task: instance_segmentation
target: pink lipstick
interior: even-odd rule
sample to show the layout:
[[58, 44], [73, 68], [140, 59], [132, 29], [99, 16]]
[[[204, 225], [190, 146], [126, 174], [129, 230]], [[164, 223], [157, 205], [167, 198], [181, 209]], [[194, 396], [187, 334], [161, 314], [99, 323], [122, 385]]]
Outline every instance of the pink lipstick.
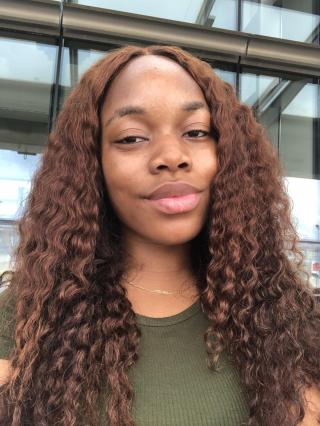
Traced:
[[197, 193], [190, 193], [185, 195], [168, 197], [156, 199], [149, 199], [148, 201], [157, 209], [162, 212], [169, 214], [173, 214], [187, 212], [193, 210], [198, 204], [201, 196], [199, 192]]

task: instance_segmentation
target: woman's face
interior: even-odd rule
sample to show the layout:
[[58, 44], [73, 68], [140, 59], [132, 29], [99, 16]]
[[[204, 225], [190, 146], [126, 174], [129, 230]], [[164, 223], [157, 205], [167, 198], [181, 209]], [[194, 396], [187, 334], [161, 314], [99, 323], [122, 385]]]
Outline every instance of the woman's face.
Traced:
[[[178, 64], [171, 59], [153, 55], [134, 58], [124, 67], [109, 87], [101, 113], [102, 131], [102, 164], [105, 181], [110, 200], [122, 224], [125, 235], [164, 245], [173, 245], [185, 243], [197, 236], [205, 222], [209, 200], [209, 188], [217, 170], [216, 142], [211, 134], [210, 123], [210, 113], [201, 89], [189, 74]], [[147, 198], [154, 190], [163, 184], [180, 181], [192, 185], [197, 189], [197, 193], [173, 199], [167, 194], [158, 195], [165, 200], [156, 201]]]

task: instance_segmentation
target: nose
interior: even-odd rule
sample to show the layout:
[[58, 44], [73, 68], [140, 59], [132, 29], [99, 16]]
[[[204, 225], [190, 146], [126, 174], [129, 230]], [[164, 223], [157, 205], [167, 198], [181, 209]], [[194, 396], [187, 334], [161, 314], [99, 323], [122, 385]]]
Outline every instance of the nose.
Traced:
[[185, 169], [186, 171], [192, 167], [192, 161], [191, 156], [187, 149], [187, 147], [183, 146], [183, 142], [172, 137], [167, 137], [165, 141], [163, 139], [162, 141], [158, 140], [155, 145], [157, 145], [151, 157], [150, 162], [150, 169], [151, 173], [155, 174], [164, 169], [166, 169], [171, 172], [174, 172], [180, 169]]

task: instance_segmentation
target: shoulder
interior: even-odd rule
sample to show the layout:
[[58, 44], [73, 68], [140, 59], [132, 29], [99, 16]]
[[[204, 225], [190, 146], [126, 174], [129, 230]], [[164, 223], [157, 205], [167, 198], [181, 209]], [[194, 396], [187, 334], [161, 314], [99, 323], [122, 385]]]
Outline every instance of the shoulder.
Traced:
[[299, 425], [302, 426], [315, 426], [320, 425], [320, 384], [318, 387], [314, 385], [306, 390], [304, 394], [304, 397], [306, 401], [305, 408], [305, 417]]
[[7, 381], [11, 370], [11, 365], [8, 359], [11, 351], [14, 345], [14, 315], [15, 307], [9, 290], [6, 289], [0, 292], [0, 385]]
[[10, 352], [14, 345], [15, 321], [15, 304], [12, 299], [11, 292], [7, 289], [6, 289], [0, 293], [0, 360], [9, 358]]
[[11, 368], [10, 361], [5, 359], [0, 359], [0, 385], [6, 383], [9, 377]]

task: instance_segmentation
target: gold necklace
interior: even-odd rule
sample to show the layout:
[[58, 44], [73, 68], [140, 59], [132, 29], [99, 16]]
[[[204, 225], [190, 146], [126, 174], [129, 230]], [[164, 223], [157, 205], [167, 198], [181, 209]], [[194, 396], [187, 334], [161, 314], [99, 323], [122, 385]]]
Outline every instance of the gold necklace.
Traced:
[[[126, 282], [130, 285], [140, 289], [154, 293], [160, 294], [171, 295], [178, 294], [182, 294], [187, 290], [180, 290], [175, 292], [171, 292], [164, 290], [156, 289], [152, 290], [138, 285], [132, 283], [126, 280]], [[186, 289], [192, 288], [191, 286]]]
[[128, 283], [128, 284], [137, 288], [141, 289], [154, 293], [170, 295], [177, 294], [181, 294], [185, 291], [180, 290], [176, 292], [171, 292], [163, 290], [157, 289], [152, 290], [150, 289], [145, 288], [132, 283]]

